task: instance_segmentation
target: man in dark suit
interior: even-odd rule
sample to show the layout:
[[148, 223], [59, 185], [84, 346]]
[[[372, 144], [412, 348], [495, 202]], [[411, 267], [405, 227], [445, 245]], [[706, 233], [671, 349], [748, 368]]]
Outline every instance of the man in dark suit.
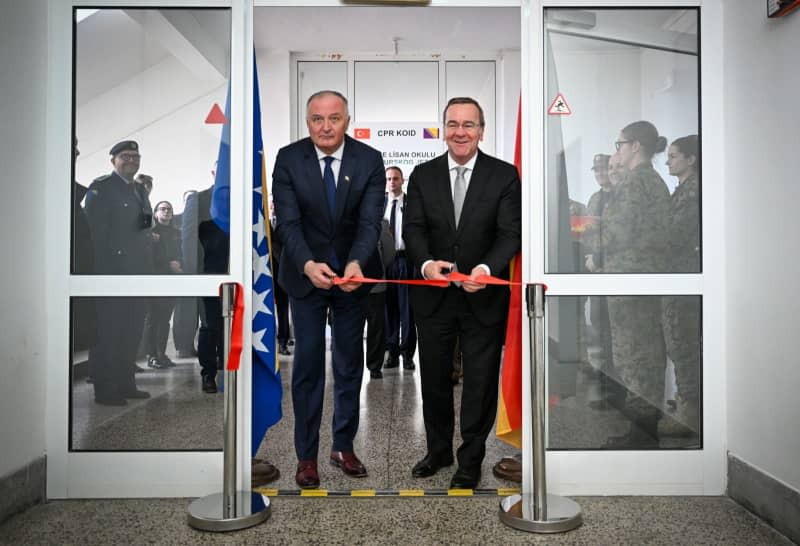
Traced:
[[[400, 355], [403, 355], [403, 368], [410, 371], [415, 369], [413, 358], [416, 348], [416, 332], [410, 308], [408, 285], [390, 284], [386, 288], [386, 344], [389, 354], [385, 367], [389, 368], [398, 367]], [[396, 257], [386, 272], [386, 278], [396, 280], [405, 280], [413, 277], [407, 258], [405, 246], [402, 237], [402, 219], [406, 204], [406, 195], [403, 191], [404, 180], [402, 170], [396, 166], [391, 166], [386, 169], [387, 195], [385, 206], [384, 219], [389, 222], [391, 232], [395, 242]]]
[[[95, 275], [132, 275], [153, 274], [153, 266], [151, 242], [152, 209], [145, 188], [133, 180], [139, 168], [141, 156], [137, 142], [128, 140], [115, 144], [110, 151], [113, 172], [94, 180], [89, 187], [86, 198], [85, 212], [91, 230]], [[145, 298], [103, 297], [95, 300], [97, 322], [96, 343], [89, 352], [89, 370], [94, 383], [95, 402], [103, 405], [122, 406], [127, 404], [127, 399], [149, 399], [149, 393], [138, 389], [134, 377], [136, 353], [144, 328]]]
[[334, 388], [333, 443], [329, 461], [351, 476], [362, 477], [368, 473], [353, 451], [353, 440], [358, 429], [360, 388], [363, 371], [362, 337], [370, 286], [351, 281], [334, 288], [333, 277], [380, 276], [381, 266], [376, 250], [379, 235], [385, 180], [381, 153], [345, 135], [350, 120], [346, 98], [335, 91], [320, 91], [308, 99], [306, 122], [310, 136], [279, 150], [273, 174], [273, 193], [277, 218], [277, 233], [283, 244], [278, 283], [288, 292], [295, 329], [295, 352], [292, 370], [292, 396], [295, 420], [295, 448], [299, 463], [295, 479], [300, 488], [318, 487], [317, 458], [325, 379], [325, 324], [329, 308], [332, 312], [332, 367], [335, 380]]
[[419, 334], [423, 409], [428, 453], [412, 468], [413, 477], [426, 477], [453, 463], [454, 402], [451, 375], [455, 342], [459, 339], [463, 362], [463, 385], [461, 405], [461, 434], [463, 442], [457, 451], [458, 469], [451, 479], [451, 488], [473, 489], [479, 483], [486, 439], [495, 420], [499, 369], [509, 297], [508, 287], [490, 286], [477, 282], [479, 275], [508, 276], [508, 263], [521, 246], [521, 188], [516, 167], [483, 153], [478, 148], [485, 125], [484, 115], [478, 103], [472, 98], [452, 98], [444, 111], [444, 130], [448, 153], [416, 167], [409, 179], [403, 234], [407, 252], [414, 267], [425, 279], [442, 280], [451, 269], [469, 274], [470, 280], [446, 288], [412, 287], [411, 299]]

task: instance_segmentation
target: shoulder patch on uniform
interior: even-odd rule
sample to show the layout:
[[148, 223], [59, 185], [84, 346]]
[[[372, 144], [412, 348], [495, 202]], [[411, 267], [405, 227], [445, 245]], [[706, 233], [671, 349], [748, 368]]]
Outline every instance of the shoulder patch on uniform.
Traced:
[[93, 180], [93, 184], [99, 182], [101, 182], [110, 178], [111, 178], [112, 175], [111, 174], [108, 174], [101, 176]]

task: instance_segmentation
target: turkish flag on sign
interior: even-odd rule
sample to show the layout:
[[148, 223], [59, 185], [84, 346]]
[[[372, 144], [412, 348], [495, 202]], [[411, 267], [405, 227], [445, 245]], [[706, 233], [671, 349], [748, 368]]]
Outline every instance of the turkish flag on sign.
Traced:
[[354, 138], [359, 139], [371, 139], [371, 128], [354, 128]]

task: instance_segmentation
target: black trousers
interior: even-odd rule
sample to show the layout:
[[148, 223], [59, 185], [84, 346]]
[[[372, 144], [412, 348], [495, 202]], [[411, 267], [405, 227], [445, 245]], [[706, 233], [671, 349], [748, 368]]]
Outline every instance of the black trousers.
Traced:
[[[387, 284], [386, 293], [386, 344], [391, 355], [396, 356], [401, 355], [405, 358], [411, 359], [416, 351], [417, 335], [409, 299], [409, 289], [408, 285], [392, 284]], [[402, 280], [412, 279], [411, 265], [402, 251], [398, 251], [397, 255], [387, 271], [387, 279]]]
[[170, 328], [170, 321], [173, 311], [175, 302], [173, 298], [163, 298], [151, 298], [145, 318], [144, 323], [143, 343], [145, 352], [148, 355], [156, 357], [164, 357]]
[[188, 353], [194, 351], [194, 343], [198, 328], [198, 317], [199, 313], [200, 299], [195, 297], [182, 297], [176, 299], [172, 328], [173, 340], [176, 350]]
[[224, 345], [222, 309], [220, 297], [202, 297], [201, 322], [198, 337], [198, 359], [201, 366], [201, 376], [215, 378], [218, 370], [224, 361]]
[[[289, 315], [289, 311], [288, 296], [286, 292], [277, 281], [273, 282], [274, 290], [274, 295], [277, 318], [277, 339], [280, 344], [287, 343], [291, 337]], [[273, 279], [278, 279], [278, 263], [275, 259], [273, 270]]]
[[470, 472], [479, 472], [485, 453], [485, 443], [494, 423], [497, 406], [499, 373], [505, 321], [489, 326], [481, 324], [469, 306], [462, 289], [452, 286], [447, 288], [441, 306], [429, 317], [416, 317], [419, 329], [421, 384], [428, 453], [439, 458], [448, 458], [452, 455], [454, 427], [454, 401], [452, 380], [453, 356], [457, 338], [462, 352], [463, 383], [460, 413], [460, 425], [463, 442], [457, 452], [458, 466]]
[[385, 326], [386, 292], [382, 291], [377, 293], [370, 293], [368, 296], [367, 317], [366, 321], [367, 325], [367, 331], [366, 352], [365, 357], [367, 369], [371, 371], [379, 371], [382, 367], [386, 349]]
[[142, 337], [146, 302], [143, 298], [110, 297], [101, 297], [94, 300], [97, 314], [97, 333], [96, 344], [89, 351], [89, 368], [93, 383], [96, 397], [107, 397], [122, 396], [135, 390], [134, 367], [137, 349]]

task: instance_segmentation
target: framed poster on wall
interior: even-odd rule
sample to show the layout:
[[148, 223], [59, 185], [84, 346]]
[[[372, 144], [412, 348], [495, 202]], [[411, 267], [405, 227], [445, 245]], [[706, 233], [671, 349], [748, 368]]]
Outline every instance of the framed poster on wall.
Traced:
[[791, 12], [800, 7], [800, 0], [767, 0], [767, 14], [769, 18], [781, 17]]

